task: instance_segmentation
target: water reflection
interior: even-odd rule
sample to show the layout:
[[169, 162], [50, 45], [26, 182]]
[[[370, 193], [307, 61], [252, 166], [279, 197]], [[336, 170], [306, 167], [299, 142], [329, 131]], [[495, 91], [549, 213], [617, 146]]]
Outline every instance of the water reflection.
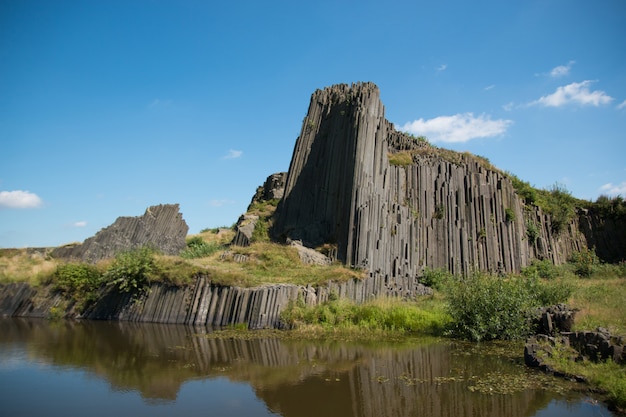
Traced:
[[[154, 407], [166, 407], [177, 414], [183, 411], [188, 415], [207, 411], [200, 399], [219, 393], [223, 415], [251, 415], [252, 405], [242, 408], [242, 402], [262, 400], [264, 407], [258, 407], [261, 414], [274, 413], [287, 417], [300, 416], [491, 416], [578, 415], [596, 413], [611, 414], [603, 407], [570, 398], [552, 389], [529, 389], [506, 395], [489, 393], [477, 388], [484, 379], [502, 377], [502, 387], [514, 376], [520, 381], [533, 376], [532, 372], [506, 357], [477, 351], [475, 346], [431, 341], [401, 347], [303, 342], [270, 338], [249, 340], [208, 338], [187, 326], [104, 322], [58, 322], [6, 319], [0, 321], [0, 363], [8, 367], [7, 360], [23, 348], [28, 361], [52, 365], [55, 370], [86, 372], [109, 384], [109, 391], [124, 394], [138, 392], [154, 414]], [[55, 379], [54, 371], [45, 377]], [[116, 396], [113, 401], [124, 402]]]

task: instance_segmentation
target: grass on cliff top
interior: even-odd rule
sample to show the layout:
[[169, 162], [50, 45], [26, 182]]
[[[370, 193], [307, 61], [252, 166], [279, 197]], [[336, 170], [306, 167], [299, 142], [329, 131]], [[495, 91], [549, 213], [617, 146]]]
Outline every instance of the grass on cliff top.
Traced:
[[59, 262], [42, 253], [38, 252], [31, 253], [26, 249], [0, 249], [0, 284], [4, 284], [14, 282], [25, 282], [32, 286], [38, 286], [48, 278], [56, 269], [58, 263]]
[[[250, 287], [267, 284], [285, 283], [299, 285], [312, 285], [325, 284], [329, 281], [344, 281], [355, 278], [360, 279], [364, 277], [364, 272], [346, 267], [338, 263], [326, 266], [303, 264], [300, 260], [297, 250], [293, 247], [267, 242], [256, 242], [247, 247], [231, 247], [226, 251], [222, 251], [205, 258], [193, 259], [192, 263], [205, 269], [209, 275], [212, 282], [223, 285], [230, 285], [244, 287]], [[242, 256], [246, 260], [242, 262], [238, 261]]]
[[[206, 231], [189, 237], [187, 241], [203, 242], [210, 249], [207, 256], [196, 257], [168, 256], [154, 253], [154, 267], [147, 278], [149, 282], [163, 282], [175, 285], [189, 285], [196, 274], [206, 273], [215, 284], [249, 287], [267, 284], [287, 283], [299, 285], [312, 285], [325, 284], [331, 280], [340, 282], [355, 278], [359, 279], [364, 277], [364, 272], [346, 267], [338, 263], [329, 266], [307, 265], [301, 262], [296, 249], [289, 246], [267, 242], [257, 242], [248, 247], [227, 246], [234, 237], [234, 231], [228, 227]], [[55, 283], [57, 269], [67, 262], [39, 253], [31, 253], [25, 249], [0, 249], [0, 284], [15, 282], [26, 282], [33, 286]], [[99, 261], [96, 268], [103, 273], [110, 268], [112, 260]], [[237, 262], [242, 257], [246, 258], [246, 262]]]

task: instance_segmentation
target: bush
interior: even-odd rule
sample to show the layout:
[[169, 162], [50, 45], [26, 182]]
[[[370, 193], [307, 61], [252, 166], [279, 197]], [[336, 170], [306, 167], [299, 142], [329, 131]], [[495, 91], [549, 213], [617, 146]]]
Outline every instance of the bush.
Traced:
[[593, 211], [604, 217], [614, 218], [618, 219], [626, 216], [626, 201], [620, 196], [618, 196], [611, 198], [605, 195], [602, 195], [597, 198], [596, 202], [591, 204], [590, 207]]
[[543, 260], [533, 259], [528, 267], [522, 268], [521, 272], [523, 276], [530, 278], [536, 278], [553, 279], [558, 276], [558, 269], [551, 261], [547, 260]]
[[187, 240], [187, 248], [180, 253], [180, 257], [187, 259], [201, 258], [209, 256], [220, 250], [221, 250], [225, 247], [216, 242], [212, 242], [210, 243], [205, 241], [199, 236], [195, 236]]
[[447, 269], [443, 268], [432, 269], [426, 268], [425, 269], [420, 279], [421, 283], [427, 286], [437, 290], [441, 290], [445, 287], [446, 283], [450, 281], [455, 277]]
[[526, 234], [528, 238], [530, 243], [534, 245], [536, 241], [539, 236], [539, 230], [537, 226], [534, 222], [530, 221], [528, 221], [526, 225]]
[[476, 273], [470, 276], [452, 281], [445, 291], [446, 299], [448, 303], [448, 311], [452, 319], [451, 331], [452, 335], [474, 341], [501, 339], [506, 340], [514, 340], [524, 338], [530, 333], [531, 327], [530, 319], [532, 310], [536, 307], [553, 304], [564, 301], [571, 293], [571, 288], [559, 292], [557, 285], [547, 286], [537, 278], [529, 280], [522, 277], [499, 278], [491, 275]]
[[550, 191], [542, 190], [537, 204], [547, 213], [551, 216], [551, 225], [553, 233], [560, 233], [573, 219], [575, 215], [575, 209], [577, 201], [565, 187], [558, 184], [555, 184]]
[[[103, 276], [99, 269], [94, 265], [79, 263], [69, 263], [59, 265], [53, 276], [54, 285], [55, 289], [61, 291], [76, 303], [76, 308], [80, 311], [84, 309], [88, 304], [96, 300], [98, 295], [98, 290], [103, 282]], [[50, 316], [54, 316], [52, 311]]]
[[514, 210], [510, 208], [506, 208], [505, 211], [505, 218], [506, 222], [511, 222], [515, 221], [515, 214]]
[[129, 292], [142, 291], [146, 289], [149, 281], [149, 276], [155, 269], [154, 251], [148, 247], [141, 248], [119, 253], [105, 273], [104, 276], [107, 281], [108, 285], [112, 285], [122, 292]]
[[528, 182], [523, 181], [513, 174], [507, 173], [508, 176], [517, 194], [528, 204], [534, 204], [537, 199], [537, 192], [535, 188], [531, 186]]
[[574, 267], [574, 273], [582, 277], [588, 278], [596, 271], [598, 266], [599, 266], [600, 262], [593, 249], [582, 249], [581, 251], [575, 252], [570, 256], [569, 261]]
[[80, 263], [68, 263], [59, 265], [54, 275], [55, 288], [69, 295], [76, 294], [80, 294], [92, 291], [98, 288], [102, 282], [102, 275], [98, 269], [92, 265]]
[[251, 242], [269, 242], [270, 240], [269, 235], [269, 231], [270, 225], [268, 220], [264, 218], [259, 218], [256, 223], [251, 238]]

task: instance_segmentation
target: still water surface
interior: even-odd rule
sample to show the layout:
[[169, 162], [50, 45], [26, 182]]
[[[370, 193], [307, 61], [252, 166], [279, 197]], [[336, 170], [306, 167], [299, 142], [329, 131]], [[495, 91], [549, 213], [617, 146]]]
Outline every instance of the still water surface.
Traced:
[[0, 319], [0, 416], [104, 416], [108, 417], [135, 416], [365, 416], [495, 416], [613, 416], [604, 406], [558, 381], [525, 368], [523, 364], [489, 345], [473, 345], [426, 339], [401, 345], [388, 343], [368, 344], [283, 340], [275, 338], [257, 338], [250, 340], [213, 338], [188, 326], [99, 322], [51, 322], [34, 320]]

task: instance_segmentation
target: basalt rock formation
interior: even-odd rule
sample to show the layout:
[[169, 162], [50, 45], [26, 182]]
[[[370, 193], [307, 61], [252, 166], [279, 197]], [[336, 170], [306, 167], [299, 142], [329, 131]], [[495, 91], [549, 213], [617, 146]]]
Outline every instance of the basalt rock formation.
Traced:
[[[533, 205], [528, 205], [517, 194], [509, 177], [481, 157], [436, 148], [424, 140], [396, 131], [385, 115], [377, 86], [371, 83], [359, 83], [350, 85], [342, 84], [315, 91], [296, 144], [288, 173], [283, 197], [276, 210], [272, 235], [277, 240], [300, 240], [306, 246], [335, 245], [338, 259], [347, 265], [367, 269], [372, 277], [380, 277], [389, 285], [399, 286], [410, 292], [424, 268], [444, 268], [456, 274], [477, 270], [506, 273], [519, 271], [534, 259], [549, 259], [557, 264], [564, 263], [573, 252], [590, 247], [588, 240], [596, 231], [590, 223], [588, 233], [581, 233], [578, 218], [555, 234], [549, 216]], [[399, 157], [409, 158], [407, 162], [398, 162]], [[529, 236], [529, 226], [534, 230], [533, 236]]]
[[114, 257], [118, 252], [130, 250], [148, 245], [161, 252], [168, 255], [178, 255], [186, 246], [186, 237], [189, 229], [180, 212], [178, 204], [166, 204], [164, 205], [152, 206], [147, 209], [143, 216], [133, 217], [120, 217], [111, 225], [101, 230], [94, 236], [85, 240], [82, 244], [74, 246], [66, 246], [57, 248], [51, 253], [52, 257], [74, 259], [86, 262], [94, 263], [100, 260]]

